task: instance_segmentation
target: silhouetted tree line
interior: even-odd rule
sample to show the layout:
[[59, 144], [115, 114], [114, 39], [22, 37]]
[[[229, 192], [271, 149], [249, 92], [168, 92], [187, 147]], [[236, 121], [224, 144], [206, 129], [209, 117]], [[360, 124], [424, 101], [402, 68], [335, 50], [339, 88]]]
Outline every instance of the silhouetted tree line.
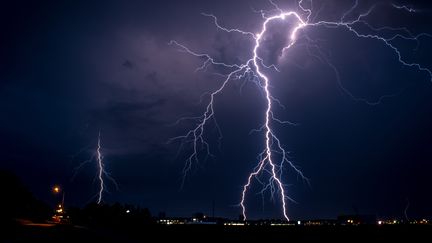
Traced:
[[71, 223], [81, 225], [93, 226], [122, 228], [135, 227], [141, 225], [148, 224], [152, 224], [155, 222], [152, 217], [149, 210], [146, 208], [142, 208], [135, 206], [127, 204], [123, 205], [119, 203], [111, 204], [113, 205], [105, 204], [101, 204], [91, 203], [81, 209], [79, 208], [71, 208], [67, 210], [67, 215], [69, 216]]
[[[39, 222], [50, 220], [54, 213], [54, 208], [43, 202], [35, 198], [16, 175], [8, 171], [0, 170], [0, 224], [13, 224], [18, 219], [24, 219]], [[83, 208], [74, 207], [73, 209], [66, 206], [64, 218], [67, 219], [63, 222], [73, 224], [100, 227], [117, 227], [117, 228], [137, 226], [145, 224], [151, 224], [155, 222], [147, 208], [141, 208], [133, 205], [116, 203], [111, 205], [107, 204], [101, 204], [91, 203]]]
[[53, 209], [43, 202], [35, 198], [32, 194], [23, 184], [17, 176], [5, 170], [0, 170], [0, 191], [1, 195], [0, 202], [0, 215], [1, 223], [10, 223], [12, 220], [21, 218], [36, 221], [43, 221], [52, 216]]

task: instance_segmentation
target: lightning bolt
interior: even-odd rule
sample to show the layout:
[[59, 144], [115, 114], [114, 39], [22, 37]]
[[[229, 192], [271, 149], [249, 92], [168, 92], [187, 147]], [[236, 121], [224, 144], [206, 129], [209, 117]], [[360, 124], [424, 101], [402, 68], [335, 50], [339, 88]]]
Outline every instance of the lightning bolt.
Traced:
[[[111, 174], [106, 171], [104, 161], [103, 162], [104, 157], [102, 153], [101, 134], [99, 130], [96, 149], [93, 153], [91, 157], [83, 162], [74, 169], [74, 173], [71, 180], [74, 180], [79, 170], [85, 166], [85, 165], [90, 163], [94, 161], [96, 162], [97, 171], [95, 179], [98, 181], [98, 190], [97, 195], [93, 196], [91, 200], [96, 197], [97, 204], [101, 204], [103, 201], [103, 196], [105, 192], [108, 192], [106, 184], [104, 179], [107, 179], [115, 186], [118, 191], [118, 187], [119, 188], [117, 183], [111, 175]], [[88, 149], [88, 146], [76, 154], [74, 157], [84, 151]]]
[[102, 154], [101, 153], [101, 139], [100, 132], [99, 130], [98, 138], [97, 149], [96, 154], [97, 152], [97, 161], [98, 171], [99, 189], [97, 203], [99, 204], [102, 202], [102, 198], [105, 185], [103, 177], [104, 174], [106, 174], [104, 167]]
[[402, 5], [392, 4], [393, 7], [397, 9], [403, 10], [413, 13], [413, 12], [417, 12], [417, 10], [408, 6], [404, 5]]
[[[221, 74], [224, 78], [221, 85], [215, 91], [208, 93], [209, 99], [204, 112], [201, 116], [180, 118], [177, 122], [194, 121], [196, 126], [184, 135], [172, 138], [170, 142], [181, 140], [181, 148], [189, 143], [192, 148], [192, 152], [186, 160], [182, 185], [186, 176], [194, 164], [199, 162], [200, 151], [205, 151], [206, 157], [211, 156], [209, 144], [204, 137], [206, 127], [210, 121], [214, 122], [219, 134], [219, 139], [223, 139], [215, 118], [214, 107], [215, 98], [221, 93], [231, 80], [237, 80], [241, 79], [252, 80], [264, 93], [266, 104], [264, 115], [264, 124], [258, 129], [253, 130], [264, 132], [265, 147], [258, 156], [258, 163], [248, 177], [242, 191], [239, 205], [245, 221], [247, 217], [245, 199], [254, 179], [264, 186], [261, 193], [269, 190], [273, 199], [274, 194], [278, 192], [281, 202], [284, 219], [289, 220], [287, 209], [287, 201], [295, 201], [286, 194], [286, 187], [282, 180], [282, 171], [286, 164], [297, 173], [300, 177], [308, 182], [308, 180], [303, 173], [293, 162], [288, 159], [288, 152], [283, 147], [271, 125], [275, 123], [296, 125], [291, 122], [278, 119], [273, 112], [275, 104], [282, 105], [271, 93], [270, 86], [270, 78], [264, 73], [262, 69], [271, 69], [278, 70], [275, 64], [267, 65], [259, 53], [262, 47], [263, 38], [267, 34], [269, 25], [274, 22], [281, 21], [289, 21], [294, 24], [288, 35], [288, 42], [281, 52], [286, 53], [302, 39], [310, 55], [317, 58], [329, 66], [334, 72], [339, 85], [342, 91], [355, 101], [360, 101], [370, 105], [378, 105], [383, 99], [395, 96], [395, 94], [385, 95], [374, 101], [356, 97], [343, 86], [337, 69], [316, 43], [303, 31], [307, 28], [323, 28], [342, 29], [351, 33], [357, 38], [374, 40], [381, 43], [392, 51], [401, 65], [416, 69], [427, 74], [432, 82], [432, 71], [418, 63], [406, 61], [403, 57], [400, 50], [392, 43], [397, 39], [419, 42], [419, 38], [423, 36], [432, 37], [431, 35], [426, 33], [414, 34], [406, 28], [382, 27], [376, 27], [370, 24], [364, 19], [375, 10], [376, 5], [352, 19], [348, 20], [352, 13], [358, 6], [358, 1], [355, 1], [351, 8], [343, 13], [339, 21], [316, 20], [312, 20], [313, 8], [310, 0], [310, 8], [306, 7], [303, 0], [297, 1], [297, 9], [289, 11], [282, 10], [277, 4], [270, 0], [270, 4], [274, 7], [273, 11], [259, 11], [263, 19], [260, 30], [257, 34], [249, 31], [244, 31], [237, 28], [228, 28], [220, 25], [217, 16], [203, 12], [203, 16], [212, 18], [217, 29], [228, 33], [239, 34], [252, 38], [254, 45], [251, 51], [251, 57], [242, 64], [232, 64], [222, 62], [208, 54], [194, 51], [174, 40], [170, 41], [170, 45], [176, 46], [179, 50], [204, 60], [202, 64], [195, 71], [205, 71], [211, 65], [228, 70], [226, 74]], [[391, 8], [415, 13], [415, 10], [406, 6], [400, 6], [392, 4]], [[259, 177], [263, 174], [268, 174], [268, 182], [264, 182]], [[367, 28], [369, 32], [360, 31], [358, 25]], [[316, 54], [311, 53], [311, 49], [316, 49]], [[276, 12], [278, 13], [271, 15], [267, 13]], [[384, 31], [392, 33], [384, 35]], [[314, 19], [318, 16], [316, 12]]]
[[102, 150], [101, 141], [101, 134], [99, 130], [98, 139], [96, 153], [96, 158], [98, 171], [97, 176], [99, 183], [99, 190], [97, 196], [97, 203], [100, 204], [103, 202], [103, 196], [104, 192], [109, 192], [107, 189], [105, 182], [105, 178], [109, 180], [115, 186], [118, 191], [119, 187], [117, 183], [111, 175], [111, 174], [106, 171], [104, 162], [103, 161], [104, 156], [102, 155], [101, 148]]

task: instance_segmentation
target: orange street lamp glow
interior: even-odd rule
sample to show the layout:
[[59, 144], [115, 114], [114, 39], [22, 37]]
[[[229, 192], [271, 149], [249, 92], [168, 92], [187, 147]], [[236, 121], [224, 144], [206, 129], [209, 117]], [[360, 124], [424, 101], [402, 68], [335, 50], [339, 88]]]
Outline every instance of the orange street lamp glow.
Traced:
[[59, 193], [60, 191], [60, 187], [58, 186], [54, 186], [53, 189], [54, 194], [55, 193]]

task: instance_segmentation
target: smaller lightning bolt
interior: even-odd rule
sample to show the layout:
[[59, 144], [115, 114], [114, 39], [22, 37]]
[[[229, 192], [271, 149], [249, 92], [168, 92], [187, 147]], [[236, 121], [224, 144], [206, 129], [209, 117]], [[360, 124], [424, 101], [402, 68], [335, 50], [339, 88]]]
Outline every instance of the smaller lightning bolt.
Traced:
[[405, 218], [407, 221], [408, 223], [409, 221], [408, 212], [407, 214], [410, 204], [410, 202], [408, 198], [406, 200], [406, 207], [404, 209], [404, 214]]
[[98, 198], [97, 203], [100, 204], [102, 200], [102, 197], [105, 185], [103, 177], [104, 173], [105, 173], [103, 161], [101, 160], [103, 159], [100, 149], [101, 151], [101, 141], [100, 130], [98, 135], [97, 152], [97, 158], [98, 174], [99, 184], [100, 186], [98, 194]]
[[417, 10], [405, 5], [400, 5], [392, 4], [393, 7], [397, 9], [404, 10], [410, 12], [417, 12]]
[[102, 155], [101, 148], [102, 150], [101, 141], [101, 134], [99, 130], [98, 138], [96, 154], [96, 158], [98, 170], [97, 177], [99, 181], [99, 190], [97, 196], [97, 203], [100, 204], [103, 200], [103, 194], [108, 191], [105, 182], [105, 178], [111, 181], [117, 189], [119, 188], [117, 183], [106, 170], [105, 165], [103, 161], [104, 156]]
[[[106, 182], [105, 184], [105, 179], [108, 179], [117, 189], [119, 188], [117, 183], [105, 169], [104, 157], [102, 153], [101, 133], [99, 130], [97, 144], [95, 153], [92, 154], [91, 158], [83, 162], [74, 169], [74, 173], [72, 177], [71, 181], [75, 178], [79, 170], [83, 168], [85, 165], [90, 163], [94, 161], [96, 162], [97, 170], [95, 181], [97, 178], [99, 186], [97, 194], [91, 198], [97, 197], [96, 203], [100, 205], [103, 201], [103, 196], [105, 192], [108, 192]], [[87, 146], [86, 148], [82, 149], [78, 154], [82, 152], [88, 148]]]

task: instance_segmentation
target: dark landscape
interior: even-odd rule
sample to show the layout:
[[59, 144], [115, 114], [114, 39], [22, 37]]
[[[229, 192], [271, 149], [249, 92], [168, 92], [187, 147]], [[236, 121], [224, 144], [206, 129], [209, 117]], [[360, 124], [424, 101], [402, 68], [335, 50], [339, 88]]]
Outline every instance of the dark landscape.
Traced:
[[401, 0], [60, 0], [2, 0], [0, 6], [0, 243], [67, 242], [79, 243], [120, 242], [239, 242], [258, 241], [263, 243], [296, 242], [426, 242], [432, 241], [432, 1]]

